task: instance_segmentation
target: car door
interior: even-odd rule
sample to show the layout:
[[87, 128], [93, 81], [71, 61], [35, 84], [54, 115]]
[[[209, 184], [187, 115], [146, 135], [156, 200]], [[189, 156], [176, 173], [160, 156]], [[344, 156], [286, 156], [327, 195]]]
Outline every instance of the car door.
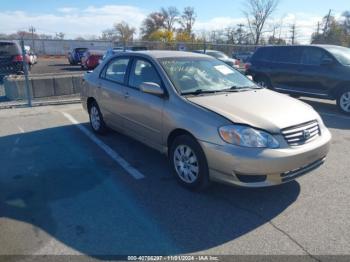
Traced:
[[273, 69], [270, 74], [272, 83], [274, 88], [281, 90], [288, 91], [293, 90], [298, 83], [298, 71], [301, 59], [302, 50], [301, 47], [293, 46], [288, 47], [275, 47], [273, 50], [272, 61], [273, 59]]
[[163, 85], [159, 74], [154, 66], [150, 61], [143, 58], [135, 57], [130, 70], [128, 82], [128, 85], [125, 89], [125, 99], [123, 105], [123, 113], [125, 129], [128, 134], [152, 147], [158, 149], [161, 147], [162, 137], [162, 119], [164, 102], [164, 98], [162, 97], [140, 91], [140, 85], [145, 82], [153, 82], [163, 87]]
[[110, 125], [116, 129], [123, 130], [124, 125], [123, 124], [122, 109], [124, 101], [126, 78], [126, 74], [130, 59], [129, 57], [118, 57], [111, 60], [104, 68], [100, 76], [99, 83], [99, 105], [102, 112], [104, 116], [104, 119], [108, 125]]
[[[328, 89], [332, 86], [334, 81], [336, 81], [336, 76], [333, 71], [334, 59], [330, 54], [323, 49], [318, 47], [314, 47], [310, 46], [304, 48], [298, 74], [299, 74], [297, 88], [296, 90], [300, 92], [300, 93], [320, 95], [327, 95]], [[327, 64], [322, 64], [324, 60], [328, 60], [331, 62]]]

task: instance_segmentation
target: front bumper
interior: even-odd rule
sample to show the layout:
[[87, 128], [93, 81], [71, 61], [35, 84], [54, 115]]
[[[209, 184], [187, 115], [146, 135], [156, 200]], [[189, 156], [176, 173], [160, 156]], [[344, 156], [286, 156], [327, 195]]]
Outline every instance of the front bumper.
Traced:
[[202, 147], [207, 158], [211, 179], [217, 181], [245, 187], [262, 187], [276, 185], [291, 181], [298, 177], [311, 171], [323, 164], [325, 158], [329, 151], [331, 136], [330, 132], [325, 127], [322, 131], [322, 135], [313, 141], [298, 147], [290, 147], [275, 149], [267, 149], [245, 148], [232, 145], [218, 145], [200, 141]]

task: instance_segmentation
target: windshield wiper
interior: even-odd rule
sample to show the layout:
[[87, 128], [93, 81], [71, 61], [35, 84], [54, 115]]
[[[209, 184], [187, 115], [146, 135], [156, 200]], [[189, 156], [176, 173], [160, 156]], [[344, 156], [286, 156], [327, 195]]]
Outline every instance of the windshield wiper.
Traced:
[[195, 91], [183, 92], [182, 91], [181, 95], [196, 95], [208, 93], [215, 93], [221, 91], [219, 90], [210, 90], [196, 89]]
[[233, 86], [227, 89], [222, 90], [224, 91], [233, 92], [239, 92], [246, 91], [254, 89], [261, 89], [260, 87], [256, 86]]

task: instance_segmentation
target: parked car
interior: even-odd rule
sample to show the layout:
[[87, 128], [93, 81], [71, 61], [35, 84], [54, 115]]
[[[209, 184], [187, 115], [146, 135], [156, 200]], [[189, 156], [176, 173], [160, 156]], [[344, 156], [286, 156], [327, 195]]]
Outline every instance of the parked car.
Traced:
[[23, 67], [23, 58], [28, 64], [29, 62], [29, 56], [25, 54], [23, 55], [20, 47], [18, 43], [14, 41], [0, 41], [0, 75], [21, 74], [22, 74], [24, 70]]
[[68, 60], [71, 65], [76, 65], [81, 63], [81, 59], [83, 55], [88, 49], [89, 48], [73, 48], [68, 54]]
[[101, 59], [103, 55], [103, 51], [97, 50], [87, 50], [84, 54], [81, 59], [81, 67], [84, 69], [92, 70], [96, 68], [99, 64], [100, 60]]
[[91, 128], [98, 134], [104, 133], [107, 126], [124, 133], [167, 155], [172, 169], [179, 182], [188, 188], [197, 189], [205, 188], [212, 181], [219, 181], [246, 187], [259, 187], [275, 185], [290, 181], [320, 166], [328, 153], [331, 136], [317, 112], [310, 106], [298, 100], [258, 86], [236, 70], [221, 61], [206, 55], [179, 51], [148, 51], [120, 53], [107, 59], [94, 71], [84, 76], [81, 95], [84, 109], [89, 113]]
[[148, 48], [143, 46], [131, 46], [127, 47], [119, 47], [109, 48], [105, 53], [102, 58], [100, 62], [109, 57], [114, 55], [119, 52], [132, 51], [144, 51], [148, 50]]
[[236, 52], [232, 54], [232, 58], [233, 58], [242, 62], [243, 63], [244, 63], [248, 62], [250, 58], [253, 54], [253, 52]]
[[280, 92], [291, 94], [295, 96], [306, 96], [319, 98], [332, 99], [337, 101], [337, 105], [340, 111], [350, 115], [350, 49], [344, 47], [328, 45], [307, 45], [303, 46], [272, 46], [259, 48], [252, 57], [246, 73], [252, 75], [255, 81], [261, 85]]
[[196, 50], [193, 52], [205, 54], [213, 57], [227, 64], [228, 65], [237, 69], [240, 67], [240, 64], [238, 60], [228, 57], [226, 54], [220, 51], [214, 50]]

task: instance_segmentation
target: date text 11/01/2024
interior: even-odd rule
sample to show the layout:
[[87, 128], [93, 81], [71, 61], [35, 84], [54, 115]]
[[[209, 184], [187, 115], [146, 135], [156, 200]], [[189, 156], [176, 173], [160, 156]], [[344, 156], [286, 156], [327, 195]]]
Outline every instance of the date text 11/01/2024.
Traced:
[[129, 256], [127, 257], [128, 261], [217, 261], [219, 260], [218, 257], [214, 256], [202, 255], [198, 255], [200, 256]]

